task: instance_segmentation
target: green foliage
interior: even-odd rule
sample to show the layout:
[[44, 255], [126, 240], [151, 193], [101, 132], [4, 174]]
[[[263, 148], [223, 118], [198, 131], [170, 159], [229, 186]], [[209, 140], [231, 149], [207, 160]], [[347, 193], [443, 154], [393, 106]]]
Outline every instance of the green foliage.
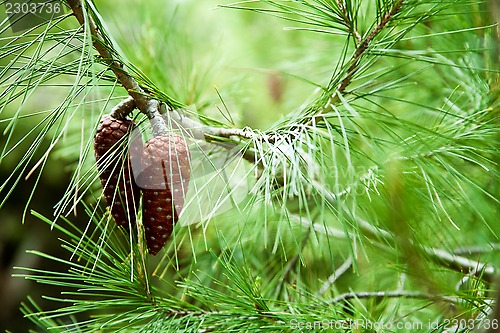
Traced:
[[[194, 190], [184, 209], [199, 212], [198, 219], [177, 224], [166, 248], [156, 257], [147, 255], [141, 233], [126, 232], [116, 227], [104, 205], [92, 151], [92, 141], [99, 118], [126, 94], [105, 60], [94, 51], [90, 29], [81, 28], [70, 14], [17, 34], [8, 33], [8, 21], [1, 23], [0, 125], [4, 134], [0, 162], [10, 168], [12, 176], [0, 185], [1, 207], [23, 177], [41, 174], [47, 161], [54, 156], [66, 160], [73, 177], [51, 218], [32, 212], [41, 221], [62, 232], [61, 245], [65, 252], [53, 255], [34, 250], [29, 253], [66, 265], [67, 271], [21, 267], [17, 276], [65, 290], [60, 297], [50, 297], [58, 308], [43, 311], [31, 297], [20, 309], [40, 330], [51, 332], [298, 331], [345, 330], [374, 331], [367, 325], [404, 325], [405, 331], [443, 331], [452, 318], [472, 320], [476, 326], [488, 319], [493, 291], [492, 278], [498, 265], [500, 226], [496, 223], [499, 203], [499, 107], [498, 28], [489, 16], [488, 1], [357, 0], [247, 1], [224, 5], [210, 15], [206, 3], [192, 2], [162, 7], [149, 1], [122, 5], [84, 0], [84, 11], [96, 24], [106, 47], [148, 94], [174, 108], [184, 108], [188, 116], [208, 125], [228, 129], [245, 126], [247, 136], [211, 137], [209, 142], [189, 138], [200, 169], [205, 172], [226, 158], [227, 173], [236, 165], [243, 165], [246, 192], [238, 193], [242, 187], [225, 185], [212, 198], [202, 186]], [[70, 211], [83, 210], [89, 223], [84, 227], [73, 224]], [[151, 129], [143, 114], [134, 113], [145, 138]], [[221, 176], [216, 171], [201, 180], [215, 183]], [[37, 109], [37, 101], [48, 94], [53, 98]], [[227, 147], [235, 147], [241, 154], [228, 154]], [[284, 32], [278, 29], [284, 22], [291, 25]], [[263, 129], [246, 128], [254, 122]], [[218, 26], [224, 34], [213, 37]], [[210, 47], [220, 41], [220, 49]], [[228, 201], [229, 209], [219, 209]]]

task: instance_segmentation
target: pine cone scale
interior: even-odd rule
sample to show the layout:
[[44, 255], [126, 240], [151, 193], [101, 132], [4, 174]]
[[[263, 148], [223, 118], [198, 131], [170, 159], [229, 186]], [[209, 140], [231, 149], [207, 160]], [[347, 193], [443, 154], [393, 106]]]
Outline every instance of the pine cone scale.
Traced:
[[142, 175], [143, 179], [143, 220], [149, 253], [157, 254], [170, 236], [183, 206], [190, 175], [189, 152], [186, 142], [182, 136], [174, 133], [153, 138], [146, 143], [144, 153], [144, 163], [146, 167]]

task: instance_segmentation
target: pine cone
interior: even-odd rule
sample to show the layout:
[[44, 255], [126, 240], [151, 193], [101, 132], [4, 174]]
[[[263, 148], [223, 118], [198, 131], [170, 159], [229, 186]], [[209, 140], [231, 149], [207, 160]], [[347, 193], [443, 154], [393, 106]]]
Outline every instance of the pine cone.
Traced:
[[139, 189], [134, 181], [130, 164], [130, 158], [128, 152], [128, 145], [126, 145], [123, 138], [135, 125], [133, 121], [116, 119], [109, 115], [105, 115], [101, 120], [94, 138], [94, 143], [95, 155], [105, 198], [107, 204], [111, 209], [112, 216], [118, 225], [127, 229], [131, 226], [135, 226], [138, 209], [140, 194]]
[[186, 141], [182, 136], [175, 133], [168, 134], [150, 139], [145, 144], [143, 165], [145, 168], [142, 174], [143, 194], [143, 223], [145, 227], [145, 235], [149, 253], [156, 255], [163, 246], [170, 235], [181, 211], [184, 203], [184, 198], [187, 191], [190, 174], [189, 152]]

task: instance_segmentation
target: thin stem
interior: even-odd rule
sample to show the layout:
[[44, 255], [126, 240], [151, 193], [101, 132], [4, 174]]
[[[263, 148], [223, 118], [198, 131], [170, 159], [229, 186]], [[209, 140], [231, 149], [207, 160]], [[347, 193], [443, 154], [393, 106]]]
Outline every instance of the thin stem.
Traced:
[[402, 291], [399, 290], [395, 291], [390, 291], [368, 292], [350, 292], [342, 294], [328, 301], [328, 303], [335, 303], [344, 302], [353, 299], [376, 298], [376, 299], [393, 298], [405, 298], [428, 299], [434, 301], [445, 301], [457, 304], [461, 303], [460, 298], [453, 297], [419, 292], [409, 291]]
[[[137, 108], [150, 119], [153, 129], [154, 135], [161, 135], [166, 133], [168, 129], [161, 114], [170, 111], [169, 114], [177, 124], [190, 129], [199, 138], [214, 140], [218, 138], [232, 138], [236, 137], [246, 139], [252, 139], [261, 135], [247, 129], [225, 128], [210, 127], [189, 118], [183, 116], [179, 113], [167, 108], [165, 104], [151, 97], [142, 89], [138, 83], [127, 71], [121, 61], [117, 60], [115, 56], [109, 51], [111, 49], [109, 43], [104, 40], [95, 23], [89, 15], [85, 15], [81, 1], [77, 0], [66, 0], [81, 26], [87, 25], [93, 40], [92, 42], [94, 47], [104, 61], [113, 72], [118, 80], [132, 97]], [[122, 118], [126, 116], [126, 114], [116, 110], [116, 115]], [[129, 99], [126, 103], [131, 103]]]
[[[488, 282], [492, 281], [496, 273], [495, 267], [488, 264], [473, 260], [454, 254], [442, 249], [438, 249], [430, 247], [422, 247], [423, 250], [434, 263], [444, 266], [454, 271], [462, 273], [477, 272], [477, 276], [481, 277], [484, 281]], [[394, 247], [395, 236], [391, 233], [383, 229], [376, 227], [365, 221], [358, 219], [359, 226], [365, 236], [376, 244], [383, 248], [388, 245]], [[350, 239], [357, 236], [353, 233], [347, 233], [341, 230], [329, 227], [301, 218], [300, 223], [308, 227], [312, 228], [317, 232], [322, 233], [340, 239]]]
[[351, 18], [349, 16], [343, 0], [337, 0], [337, 5], [341, 12], [343, 16], [344, 22], [355, 38], [358, 44], [362, 42], [362, 38], [357, 29], [353, 26], [351, 22]]
[[488, 245], [484, 245], [465, 247], [461, 247], [454, 250], [453, 253], [457, 255], [463, 255], [461, 256], [469, 255], [473, 255], [478, 254], [487, 253], [495, 251], [500, 251], [500, 243], [493, 243]]
[[[92, 44], [103, 60], [113, 72], [118, 80], [123, 86], [134, 100], [136, 106], [141, 112], [148, 116], [152, 124], [154, 135], [161, 135], [167, 133], [168, 129], [158, 110], [160, 102], [147, 96], [146, 92], [142, 89], [135, 79], [126, 71], [124, 64], [120, 61], [109, 51], [110, 49], [104, 40], [95, 23], [89, 15], [85, 15], [83, 9], [82, 2], [78, 0], [66, 0], [81, 26], [87, 25], [92, 37]], [[127, 115], [119, 113], [121, 118]]]
[[124, 65], [113, 56], [106, 44], [94, 21], [92, 20], [90, 16], [84, 14], [82, 2], [78, 0], [67, 0], [68, 3], [81, 26], [87, 25], [90, 31], [92, 38], [92, 44], [103, 60], [113, 72], [119, 81], [127, 91], [131, 97], [133, 97], [138, 108], [144, 113], [147, 108], [147, 106], [151, 98], [147, 97], [145, 92], [131, 75], [125, 70]]
[[[442, 249], [438, 249], [424, 246], [422, 249], [429, 257], [432, 260], [437, 264], [444, 266], [454, 271], [467, 274], [467, 273], [475, 271], [479, 273], [482, 279], [487, 282], [491, 282], [496, 272], [495, 267], [488, 264], [473, 260], [454, 254]], [[359, 221], [360, 227], [370, 238], [390, 244], [394, 241], [395, 237], [392, 233], [374, 226], [365, 221]]]
[[130, 96], [126, 99], [122, 101], [113, 108], [110, 114], [113, 118], [118, 119], [124, 119], [134, 110], [136, 106], [134, 98]]
[[441, 249], [437, 249], [428, 247], [423, 247], [424, 251], [437, 263], [441, 263], [453, 270], [464, 273], [475, 272], [473, 275], [478, 275], [482, 277], [485, 281], [490, 282], [493, 280], [495, 273], [495, 268], [488, 264], [477, 261], [471, 260], [467, 258], [460, 256]]
[[324, 283], [318, 291], [318, 295], [323, 295], [335, 282], [338, 278], [342, 275], [351, 267], [353, 263], [353, 259], [352, 255], [349, 255], [347, 259], [344, 261], [340, 267], [336, 269], [334, 273], [330, 275], [326, 282]]
[[171, 122], [173, 126], [180, 126], [192, 133], [193, 137], [210, 141], [220, 138], [235, 139], [235, 137], [244, 139], [253, 140], [259, 139], [265, 141], [274, 142], [276, 136], [258, 133], [248, 128], [228, 128], [207, 126], [197, 121], [187, 117], [180, 113], [179, 111], [170, 109], [165, 103], [161, 103], [160, 112], [162, 114], [168, 114]]
[[374, 28], [366, 38], [360, 42], [351, 60], [351, 64], [347, 71], [347, 75], [342, 81], [338, 87], [337, 90], [339, 94], [343, 94], [348, 85], [351, 83], [352, 79], [358, 68], [359, 62], [362, 57], [367, 50], [371, 41], [376, 37], [379, 32], [383, 29], [394, 15], [400, 10], [404, 0], [400, 0], [394, 4], [390, 10], [386, 12], [386, 13], [382, 19]]

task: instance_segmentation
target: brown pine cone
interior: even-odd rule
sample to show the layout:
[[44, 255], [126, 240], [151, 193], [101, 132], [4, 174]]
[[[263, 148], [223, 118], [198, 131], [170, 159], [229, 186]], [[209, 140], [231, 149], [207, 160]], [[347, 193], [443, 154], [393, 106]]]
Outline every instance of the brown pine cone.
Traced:
[[145, 168], [141, 176], [143, 190], [143, 223], [145, 227], [145, 235], [149, 253], [156, 255], [169, 237], [181, 211], [184, 203], [184, 198], [188, 188], [190, 173], [189, 151], [185, 140], [180, 134], [172, 133], [150, 139], [145, 144], [143, 165]]
[[131, 169], [127, 143], [123, 139], [126, 133], [131, 132], [135, 123], [131, 120], [122, 120], [113, 118], [111, 115], [105, 115], [101, 120], [94, 138], [94, 143], [95, 155], [100, 176], [100, 180], [107, 205], [111, 208], [111, 213], [113, 218], [119, 226], [129, 229], [129, 226], [135, 226], [138, 209], [140, 194], [138, 186], [135, 184]]

